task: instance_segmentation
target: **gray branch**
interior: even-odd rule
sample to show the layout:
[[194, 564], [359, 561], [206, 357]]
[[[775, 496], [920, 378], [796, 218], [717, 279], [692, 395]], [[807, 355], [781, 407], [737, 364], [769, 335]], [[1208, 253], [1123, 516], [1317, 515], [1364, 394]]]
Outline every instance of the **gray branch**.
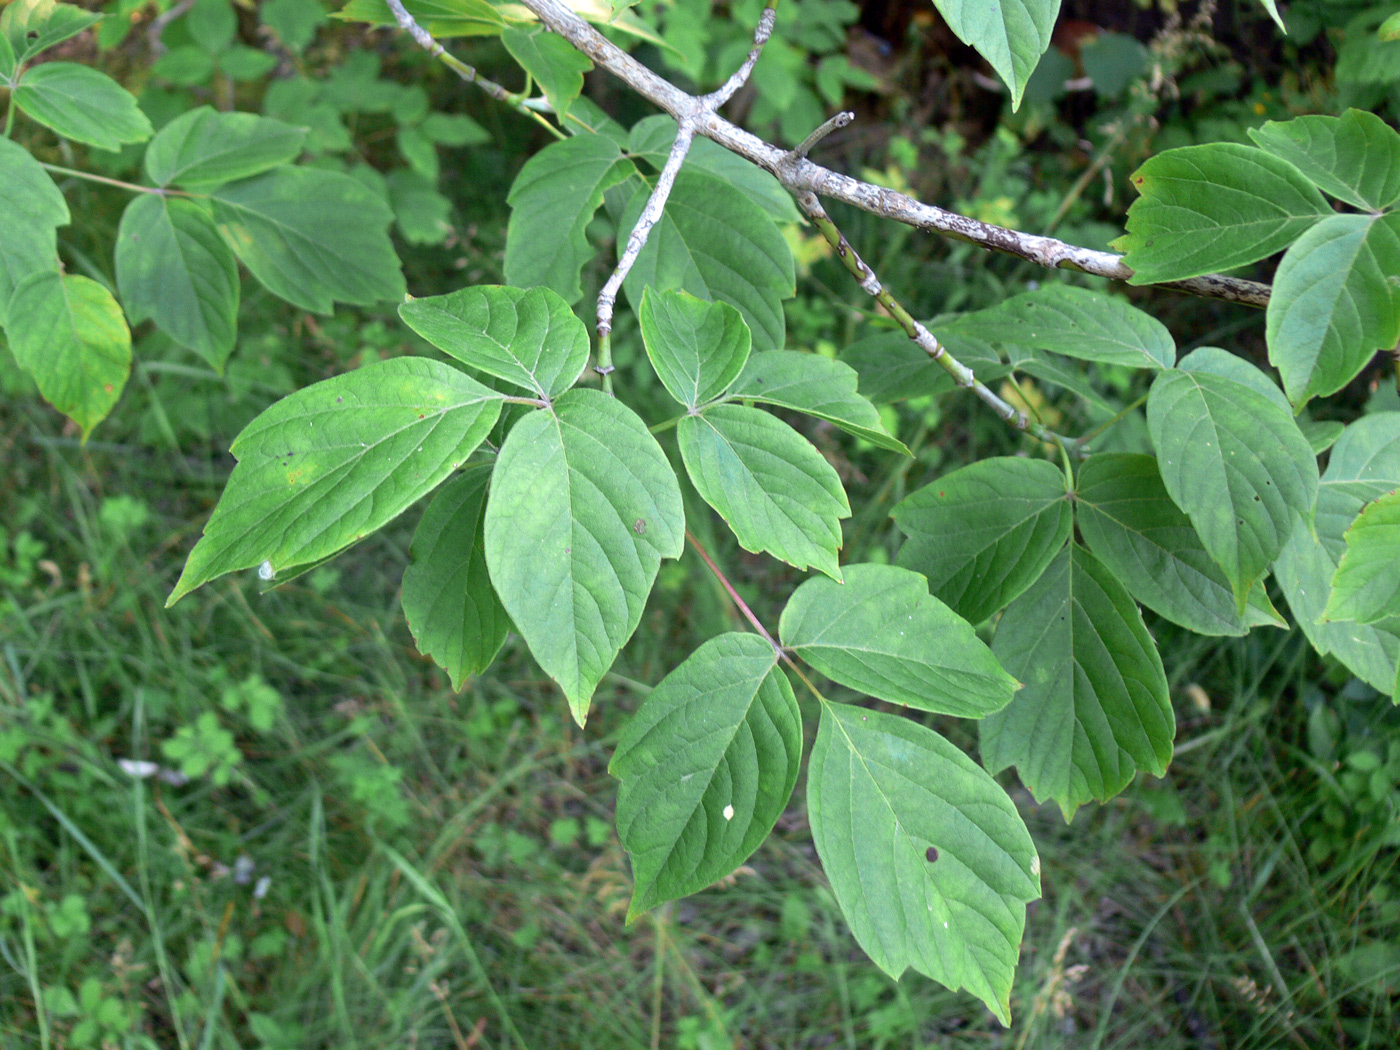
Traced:
[[[695, 118], [694, 131], [772, 173], [796, 197], [807, 191], [918, 228], [1031, 261], [1048, 268], [1069, 269], [1126, 282], [1134, 274], [1119, 254], [1075, 246], [1053, 238], [1020, 232], [989, 224], [918, 201], [897, 191], [867, 183], [825, 168], [792, 151], [783, 150], [738, 127], [711, 111], [694, 118], [699, 100], [671, 84], [620, 49], [559, 0], [521, 0], [541, 21], [602, 67], [682, 123]], [[1268, 305], [1270, 286], [1217, 273], [1155, 285], [1191, 294], [1259, 307]]]

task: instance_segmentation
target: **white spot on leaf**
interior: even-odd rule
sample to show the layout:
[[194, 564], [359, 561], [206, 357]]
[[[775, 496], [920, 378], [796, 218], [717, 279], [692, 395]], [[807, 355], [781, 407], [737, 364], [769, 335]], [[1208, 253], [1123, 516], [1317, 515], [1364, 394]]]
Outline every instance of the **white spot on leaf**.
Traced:
[[732, 819], [735, 813], [734, 807], [731, 805], [726, 805], [723, 811], [724, 819], [727, 821]]

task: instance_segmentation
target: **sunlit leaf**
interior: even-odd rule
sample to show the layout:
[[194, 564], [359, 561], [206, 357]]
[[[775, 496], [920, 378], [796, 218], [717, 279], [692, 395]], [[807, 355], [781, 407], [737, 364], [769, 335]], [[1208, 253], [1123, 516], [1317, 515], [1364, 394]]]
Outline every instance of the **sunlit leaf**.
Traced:
[[750, 353], [751, 335], [738, 310], [725, 303], [710, 303], [683, 292], [663, 291], [647, 288], [637, 315], [645, 347], [654, 369], [671, 396], [690, 409], [712, 400], [725, 391], [740, 374]]

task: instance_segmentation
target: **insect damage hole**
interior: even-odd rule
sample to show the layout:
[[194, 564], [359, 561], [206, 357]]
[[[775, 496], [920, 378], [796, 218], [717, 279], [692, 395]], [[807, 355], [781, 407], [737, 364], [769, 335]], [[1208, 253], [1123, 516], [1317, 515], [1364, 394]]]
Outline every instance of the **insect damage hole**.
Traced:
[[926, 860], [931, 863], [937, 861], [939, 857], [939, 852], [936, 847], [931, 846], [926, 849], [925, 854]]

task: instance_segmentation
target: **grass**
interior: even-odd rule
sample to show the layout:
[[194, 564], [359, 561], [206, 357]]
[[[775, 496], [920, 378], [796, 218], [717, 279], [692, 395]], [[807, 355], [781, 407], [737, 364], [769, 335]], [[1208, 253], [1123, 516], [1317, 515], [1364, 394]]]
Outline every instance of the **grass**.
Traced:
[[[0, 900], [0, 1044], [9, 1047], [231, 1048], [394, 1047], [914, 1047], [1045, 1048], [1391, 1046], [1397, 1032], [1393, 918], [1380, 900], [1397, 884], [1395, 851], [1372, 828], [1348, 826], [1352, 847], [1320, 864], [1308, 856], [1327, 800], [1329, 765], [1310, 756], [1308, 704], [1380, 711], [1382, 703], [1327, 682], [1297, 636], [1266, 630], [1240, 641], [1197, 640], [1158, 623], [1180, 716], [1179, 756], [1167, 777], [1065, 821], [1013, 788], [1042, 853], [1045, 897], [1031, 907], [1009, 1031], [973, 1002], [912, 974], [895, 984], [866, 962], [845, 929], [816, 863], [799, 794], [770, 841], [725, 884], [624, 926], [630, 877], [610, 824], [615, 789], [605, 767], [617, 729], [685, 642], [656, 607], [601, 693], [587, 734], [573, 729], [555, 692], [512, 641], [494, 673], [453, 696], [442, 675], [416, 655], [395, 606], [409, 526], [396, 527], [333, 565], [262, 596], [248, 579], [218, 581], [169, 612], [162, 600], [218, 482], [219, 459], [186, 462], [185, 479], [156, 488], [151, 455], [55, 442], [52, 417], [17, 405], [0, 436], [8, 474], [3, 519], [44, 546], [21, 582], [11, 539], [0, 646], [0, 738], [4, 895]], [[710, 630], [729, 615], [702, 583], [693, 595], [679, 576], [665, 599], [687, 603], [695, 630]], [[120, 759], [186, 769], [186, 784], [129, 776]], [[944, 726], [963, 747], [976, 748], [965, 726]], [[761, 604], [772, 579], [750, 584]]]

